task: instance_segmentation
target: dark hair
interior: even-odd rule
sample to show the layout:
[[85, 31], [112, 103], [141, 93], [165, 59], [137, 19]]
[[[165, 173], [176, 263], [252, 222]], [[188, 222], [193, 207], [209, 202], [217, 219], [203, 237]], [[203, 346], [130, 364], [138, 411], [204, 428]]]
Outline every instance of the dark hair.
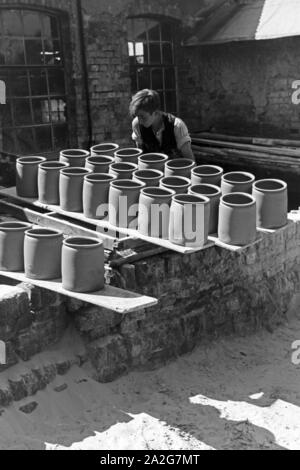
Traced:
[[145, 89], [138, 92], [133, 96], [129, 109], [131, 117], [135, 117], [138, 111], [142, 110], [147, 112], [151, 114], [156, 111], [160, 110], [161, 106], [160, 96], [155, 90]]

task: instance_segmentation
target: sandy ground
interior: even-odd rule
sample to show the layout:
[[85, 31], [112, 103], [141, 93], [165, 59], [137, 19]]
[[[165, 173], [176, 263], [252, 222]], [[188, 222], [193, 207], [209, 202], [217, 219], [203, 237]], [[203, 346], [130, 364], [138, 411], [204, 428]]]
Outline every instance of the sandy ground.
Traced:
[[[125, 450], [137, 449], [146, 450], [157, 450], [252, 449], [300, 449], [300, 366], [293, 365], [291, 344], [300, 338], [300, 316], [272, 333], [264, 331], [254, 336], [245, 338], [227, 338], [199, 348], [191, 354], [180, 358], [175, 362], [155, 371], [132, 373], [110, 384], [100, 384], [90, 379], [90, 368], [73, 368], [66, 377], [61, 377], [44, 391], [5, 410], [0, 410], [0, 449], [54, 449]], [[18, 409], [32, 400], [39, 404], [31, 414], [26, 415]], [[64, 390], [58, 392], [53, 389], [63, 385]]]

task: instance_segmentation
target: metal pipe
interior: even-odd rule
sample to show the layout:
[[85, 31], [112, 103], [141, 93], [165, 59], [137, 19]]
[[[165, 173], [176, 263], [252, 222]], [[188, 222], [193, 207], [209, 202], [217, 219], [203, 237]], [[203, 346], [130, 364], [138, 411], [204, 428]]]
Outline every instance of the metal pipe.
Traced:
[[77, 0], [77, 10], [78, 22], [80, 41], [80, 47], [83, 75], [83, 80], [86, 97], [87, 124], [88, 130], [88, 147], [90, 148], [92, 145], [92, 136], [93, 130], [92, 125], [91, 110], [91, 106], [89, 90], [89, 81], [87, 61], [84, 33], [83, 14], [81, 0]]

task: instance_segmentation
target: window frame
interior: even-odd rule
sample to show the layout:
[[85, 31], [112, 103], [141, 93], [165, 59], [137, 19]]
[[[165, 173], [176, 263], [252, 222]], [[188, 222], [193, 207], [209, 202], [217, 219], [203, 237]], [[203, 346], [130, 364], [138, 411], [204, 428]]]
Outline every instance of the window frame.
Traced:
[[[36, 64], [26, 63], [26, 55], [25, 40], [32, 36], [26, 36], [24, 30], [22, 38], [23, 42], [25, 64], [0, 64], [0, 71], [9, 74], [16, 70], [25, 72], [28, 90], [26, 95], [8, 95], [7, 104], [10, 108], [9, 113], [12, 119], [11, 125], [6, 126], [1, 123], [1, 129], [3, 133], [6, 131], [12, 134], [14, 145], [14, 153], [19, 154], [28, 154], [29, 152], [24, 152], [20, 151], [20, 146], [18, 142], [18, 135], [22, 130], [31, 129], [31, 135], [33, 138], [33, 151], [43, 154], [50, 153], [59, 150], [58, 146], [54, 144], [56, 139], [55, 134], [57, 128], [65, 128], [66, 138], [66, 146], [69, 145], [70, 128], [71, 124], [70, 119], [72, 112], [69, 108], [69, 99], [71, 88], [68, 80], [66, 55], [66, 43], [71, 42], [66, 34], [66, 26], [69, 34], [69, 17], [68, 13], [60, 10], [30, 5], [11, 4], [0, 5], [0, 13], [4, 11], [11, 11], [32, 12], [41, 15], [40, 21], [43, 21], [43, 15], [47, 16], [51, 16], [55, 18], [57, 27], [57, 36], [48, 37], [50, 41], [59, 41], [61, 62], [60, 64], [52, 64], [46, 63]], [[16, 123], [14, 116], [14, 101], [25, 99], [29, 101], [31, 123], [25, 124]], [[46, 93], [41, 95], [39, 94], [32, 94], [32, 82], [29, 76], [36, 70], [40, 71], [41, 75], [45, 70], [46, 84]], [[34, 100], [44, 99], [47, 104], [48, 109], [49, 123], [42, 123], [35, 118], [34, 107]], [[52, 93], [50, 86], [51, 75], [47, 73], [51, 71], [56, 70], [63, 75], [64, 83], [64, 93]], [[50, 133], [50, 148], [39, 150], [37, 144], [38, 140], [35, 129], [41, 129], [43, 128]], [[66, 120], [60, 124], [53, 119], [57, 109], [52, 107], [52, 100], [62, 100], [65, 102], [65, 116]], [[44, 41], [47, 36], [43, 35], [39, 38], [43, 39], [43, 51], [45, 51], [44, 46]], [[11, 149], [2, 151], [12, 153]], [[3, 34], [1, 38], [8, 37]], [[14, 38], [14, 36], [9, 36], [9, 38]]]
[[[158, 91], [161, 97], [163, 110], [170, 113], [177, 114], [179, 110], [178, 81], [177, 50], [177, 43], [174, 33], [170, 39], [163, 39], [162, 29], [164, 24], [166, 24], [175, 28], [179, 26], [180, 22], [170, 17], [153, 15], [138, 15], [127, 17], [129, 66], [131, 82], [131, 91], [134, 93], [145, 87], [139, 87], [138, 70], [141, 69], [147, 70], [150, 79], [147, 87]], [[149, 39], [149, 29], [146, 27], [146, 39], [143, 41], [139, 41], [137, 36], [131, 38], [129, 31], [130, 29], [134, 31], [134, 26], [130, 28], [128, 24], [130, 22], [134, 23], [135, 20], [143, 20], [146, 22], [156, 21], [159, 26], [159, 39], [157, 40]], [[136, 44], [146, 42], [148, 62], [139, 64], [137, 62], [133, 64], [130, 60], [131, 57], [140, 57], [136, 55], [130, 55], [130, 46], [135, 54], [136, 48]], [[154, 63], [150, 62], [150, 48], [151, 44], [159, 44], [160, 48], [160, 63]], [[167, 63], [163, 61], [163, 45], [171, 43], [172, 51], [172, 63]], [[152, 72], [156, 70], [162, 70], [162, 88], [153, 87], [153, 81]], [[167, 69], [172, 69], [174, 73], [174, 87], [169, 89], [166, 85], [166, 73]], [[175, 101], [175, 109], [168, 109], [167, 106], [166, 94], [171, 92], [174, 93]], [[133, 75], [135, 76], [133, 80]]]

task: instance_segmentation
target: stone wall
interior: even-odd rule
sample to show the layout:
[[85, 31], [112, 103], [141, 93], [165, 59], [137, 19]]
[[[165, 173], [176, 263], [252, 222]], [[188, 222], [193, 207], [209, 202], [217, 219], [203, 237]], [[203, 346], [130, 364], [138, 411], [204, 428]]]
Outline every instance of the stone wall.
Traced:
[[27, 361], [38, 353], [57, 343], [64, 335], [69, 326], [75, 327], [85, 347], [87, 356], [94, 367], [96, 379], [102, 382], [110, 381], [133, 369], [150, 369], [190, 351], [199, 344], [226, 335], [248, 335], [264, 327], [270, 332], [285, 320], [294, 295], [300, 292], [300, 219], [272, 234], [263, 235], [262, 239], [240, 253], [214, 246], [194, 254], [184, 255], [169, 251], [161, 255], [121, 266], [117, 271], [110, 269], [111, 284], [159, 298], [158, 306], [129, 314], [123, 315], [76, 301], [24, 284], [13, 287], [2, 287], [0, 306], [0, 339], [6, 343], [8, 354], [7, 368], [20, 361]]
[[300, 138], [300, 107], [292, 103], [292, 94], [296, 91], [292, 87], [293, 82], [300, 79], [300, 59], [297, 52], [300, 45], [300, 37], [289, 38], [264, 41], [252, 41], [209, 46], [184, 47], [184, 58], [185, 64], [180, 68], [181, 111], [192, 129], [197, 130], [213, 127], [218, 131], [240, 135], [257, 135], [281, 138]]

